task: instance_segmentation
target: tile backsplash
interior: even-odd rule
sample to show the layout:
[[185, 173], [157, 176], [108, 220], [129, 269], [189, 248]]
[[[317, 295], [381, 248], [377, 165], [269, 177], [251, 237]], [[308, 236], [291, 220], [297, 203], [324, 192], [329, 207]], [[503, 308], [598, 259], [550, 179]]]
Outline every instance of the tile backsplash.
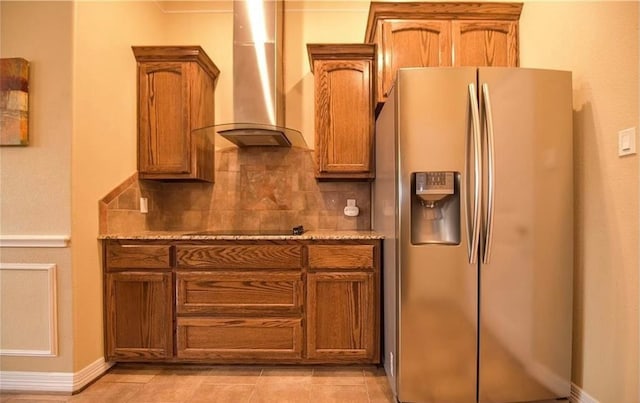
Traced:
[[[254, 147], [245, 149], [233, 148], [217, 151], [215, 156], [216, 162], [215, 183], [166, 182], [139, 180], [135, 174], [104, 197], [100, 203], [100, 234], [145, 231], [254, 230], [286, 230], [301, 224], [308, 230], [370, 230], [371, 191], [369, 182], [317, 182], [314, 175], [313, 151], [295, 148]], [[342, 215], [347, 199], [356, 199], [361, 214], [355, 218]], [[147, 197], [149, 211], [146, 215], [139, 212], [139, 197]]]

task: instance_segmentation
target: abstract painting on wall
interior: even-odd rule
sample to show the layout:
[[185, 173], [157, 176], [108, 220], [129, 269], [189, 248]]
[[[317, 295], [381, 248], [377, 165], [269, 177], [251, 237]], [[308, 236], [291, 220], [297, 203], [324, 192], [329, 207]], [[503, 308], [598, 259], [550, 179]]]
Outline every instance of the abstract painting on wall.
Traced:
[[29, 62], [21, 58], [2, 58], [0, 61], [0, 146], [24, 146], [28, 145], [28, 104], [29, 82]]

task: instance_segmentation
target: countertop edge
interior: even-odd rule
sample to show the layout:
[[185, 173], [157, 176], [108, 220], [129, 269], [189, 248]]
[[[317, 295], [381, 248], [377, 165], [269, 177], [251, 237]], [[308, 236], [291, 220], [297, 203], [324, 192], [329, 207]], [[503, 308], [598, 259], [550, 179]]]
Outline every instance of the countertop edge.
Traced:
[[183, 232], [157, 232], [110, 234], [102, 234], [98, 236], [98, 240], [200, 240], [297, 240], [371, 240], [384, 239], [383, 235], [374, 231], [308, 231], [301, 235], [195, 235]]

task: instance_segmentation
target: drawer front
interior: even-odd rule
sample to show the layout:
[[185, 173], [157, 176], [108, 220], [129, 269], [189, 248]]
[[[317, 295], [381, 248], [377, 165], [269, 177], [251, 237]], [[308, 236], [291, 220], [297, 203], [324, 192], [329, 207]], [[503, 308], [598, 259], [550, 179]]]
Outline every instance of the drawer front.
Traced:
[[107, 244], [106, 259], [106, 263], [107, 269], [136, 268], [163, 269], [171, 269], [170, 249], [172, 247], [168, 245], [140, 245], [136, 244], [132, 245], [122, 244], [112, 242]]
[[212, 246], [176, 246], [177, 267], [182, 268], [208, 268], [217, 269], [241, 268], [254, 269], [293, 269], [302, 267], [302, 247], [298, 245], [233, 245], [227, 246], [216, 245]]
[[177, 313], [230, 313], [234, 314], [269, 313], [277, 314], [298, 313], [302, 312], [303, 294], [302, 274], [298, 272], [187, 272], [178, 272], [176, 276], [177, 290]]
[[218, 359], [233, 359], [237, 361], [247, 361], [265, 359], [298, 359], [302, 357], [302, 320], [298, 318], [289, 319], [275, 318], [177, 318], [177, 359], [192, 360], [206, 359], [214, 361]]
[[352, 270], [374, 269], [374, 245], [309, 245], [308, 250], [309, 268], [326, 270], [328, 269], [345, 270], [354, 269]]

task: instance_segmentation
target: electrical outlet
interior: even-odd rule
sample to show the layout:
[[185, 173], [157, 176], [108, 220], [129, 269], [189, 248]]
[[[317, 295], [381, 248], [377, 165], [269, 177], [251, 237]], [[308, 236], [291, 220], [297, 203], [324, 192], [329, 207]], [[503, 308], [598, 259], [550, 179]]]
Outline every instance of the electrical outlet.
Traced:
[[393, 352], [391, 352], [389, 353], [390, 357], [390, 363], [389, 368], [390, 366], [391, 377], [394, 377], [394, 357]]
[[631, 128], [625, 129], [618, 132], [618, 156], [622, 156], [631, 155], [636, 153], [636, 133], [635, 126]]
[[142, 213], [144, 214], [148, 213], [148, 199], [144, 197], [141, 197], [140, 200], [140, 213]]

